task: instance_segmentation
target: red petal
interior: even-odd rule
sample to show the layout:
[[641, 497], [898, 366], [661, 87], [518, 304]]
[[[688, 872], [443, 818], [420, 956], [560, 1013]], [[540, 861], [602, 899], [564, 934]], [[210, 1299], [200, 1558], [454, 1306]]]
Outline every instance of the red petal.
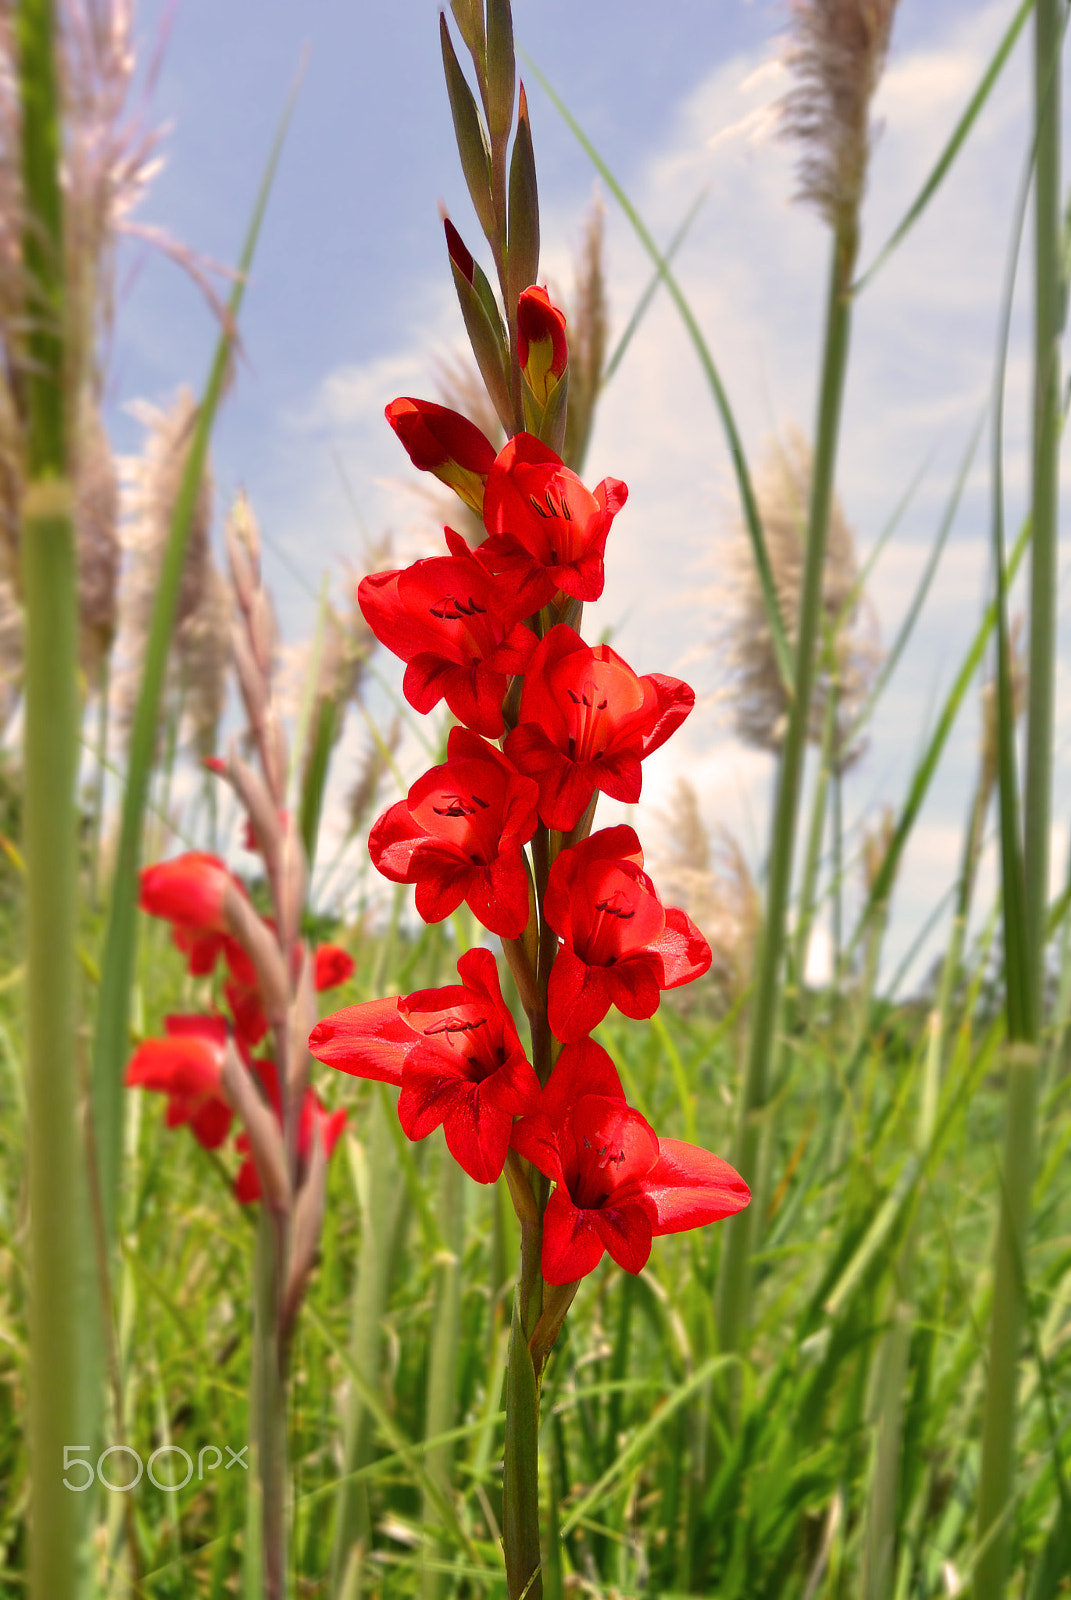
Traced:
[[690, 982], [706, 973], [712, 963], [712, 952], [705, 938], [685, 912], [677, 908], [668, 908], [665, 913], [666, 923], [664, 933], [651, 946], [661, 961], [663, 972], [661, 987], [668, 989]]
[[234, 1190], [237, 1200], [242, 1204], [248, 1204], [257, 1201], [261, 1198], [261, 1190], [259, 1178], [252, 1157], [248, 1157], [242, 1164], [236, 1176]]
[[201, 852], [188, 852], [173, 859], [146, 867], [141, 873], [139, 902], [142, 909], [152, 914], [194, 929], [216, 932], [223, 932], [223, 896], [232, 876], [219, 856]]
[[642, 741], [642, 755], [645, 756], [665, 742], [687, 717], [694, 707], [695, 695], [690, 686], [680, 680], [660, 674], [647, 674], [644, 681], [652, 685], [656, 691], [658, 708], [657, 719]]
[[219, 1147], [227, 1137], [233, 1118], [232, 1109], [221, 1100], [211, 1099], [204, 1103], [190, 1118], [191, 1131], [202, 1146], [207, 1149], [214, 1149]]
[[315, 1058], [354, 1075], [400, 1085], [406, 1055], [416, 1042], [414, 1034], [401, 1015], [397, 998], [376, 1000], [342, 1009], [318, 1023], [309, 1036], [309, 1051]]
[[348, 951], [334, 944], [323, 944], [317, 947], [315, 954], [315, 988], [320, 992], [344, 983], [351, 977], [355, 969], [355, 964], [353, 958]]
[[510, 1143], [520, 1156], [531, 1163], [547, 1177], [561, 1184], [565, 1184], [555, 1126], [549, 1118], [540, 1111], [526, 1116], [512, 1127]]
[[590, 967], [583, 962], [566, 946], [559, 950], [550, 974], [548, 989], [548, 1019], [551, 1030], [558, 1039], [566, 1043], [579, 1041], [592, 1032], [609, 1010], [612, 1000], [607, 974], [611, 969]]
[[541, 1110], [554, 1124], [559, 1124], [582, 1095], [594, 1095], [624, 1103], [626, 1099], [616, 1067], [606, 1050], [589, 1037], [565, 1046], [542, 1093]]
[[659, 1161], [642, 1182], [642, 1191], [653, 1202], [656, 1212], [654, 1234], [662, 1235], [704, 1225], [744, 1209], [750, 1201], [750, 1189], [731, 1165], [708, 1151], [680, 1141], [660, 1140]]
[[634, 1203], [621, 1206], [608, 1205], [588, 1213], [600, 1238], [615, 1262], [625, 1270], [636, 1275], [648, 1261], [652, 1244], [653, 1207], [645, 1208], [643, 1204]]
[[480, 1183], [493, 1183], [501, 1175], [509, 1146], [513, 1120], [510, 1113], [491, 1103], [481, 1091], [486, 1086], [473, 1086], [473, 1092], [455, 1100], [444, 1118], [444, 1133], [448, 1148], [456, 1161], [471, 1178]]
[[465, 898], [470, 908], [483, 926], [491, 932], [508, 939], [520, 938], [528, 925], [530, 908], [528, 875], [519, 849], [507, 857], [500, 857], [491, 867], [473, 873]]
[[543, 1221], [542, 1272], [548, 1282], [559, 1285], [573, 1282], [583, 1277], [597, 1266], [604, 1252], [604, 1243], [594, 1222], [596, 1213], [579, 1210], [573, 1203], [564, 1187], [559, 1186], [552, 1194], [546, 1208]]

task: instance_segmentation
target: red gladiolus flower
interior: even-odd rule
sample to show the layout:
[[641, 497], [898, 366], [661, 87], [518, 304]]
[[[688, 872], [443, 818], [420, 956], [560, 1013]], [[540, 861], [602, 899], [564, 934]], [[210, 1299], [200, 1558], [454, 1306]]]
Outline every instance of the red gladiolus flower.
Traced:
[[513, 1129], [512, 1147], [556, 1184], [543, 1216], [542, 1276], [552, 1284], [572, 1283], [593, 1270], [606, 1250], [623, 1269], [638, 1274], [649, 1256], [653, 1237], [702, 1226], [742, 1210], [750, 1200], [749, 1188], [730, 1165], [706, 1150], [675, 1140], [660, 1140], [640, 1113], [627, 1105], [616, 1069], [607, 1053], [590, 1039], [566, 1045], [543, 1091], [538, 1112], [524, 1117]]
[[232, 1016], [236, 1036], [240, 1044], [251, 1050], [259, 1044], [268, 1031], [268, 1023], [263, 1008], [255, 967], [243, 947], [234, 939], [225, 936], [222, 947], [230, 975], [224, 985], [224, 994]]
[[520, 771], [538, 780], [540, 791], [540, 815], [546, 826], [566, 832], [578, 823], [597, 789], [626, 804], [638, 801], [642, 787], [641, 760], [668, 738], [694, 706], [694, 691], [685, 683], [661, 674], [638, 676], [607, 644], [589, 648], [573, 629], [561, 623], [550, 629], [533, 654], [525, 677], [518, 727], [510, 733], [505, 751]]
[[[310, 1088], [305, 1092], [298, 1129], [298, 1151], [299, 1175], [311, 1155], [313, 1138], [317, 1135], [322, 1139], [325, 1156], [329, 1159], [340, 1138], [347, 1119], [347, 1112], [344, 1108], [328, 1114], [316, 1093]], [[244, 1132], [235, 1140], [235, 1147], [246, 1156], [235, 1177], [235, 1197], [244, 1205], [261, 1199], [261, 1186], [255, 1163], [250, 1153], [250, 1138]], [[281, 1124], [282, 1119], [281, 1098], [275, 1064], [269, 1060], [256, 1059], [251, 1063]]]
[[520, 432], [508, 442], [497, 458], [488, 476], [482, 512], [489, 537], [479, 546], [478, 559], [494, 574], [507, 575], [535, 599], [531, 612], [548, 602], [558, 590], [582, 601], [595, 601], [603, 591], [605, 545], [613, 518], [626, 502], [627, 485], [608, 477], [591, 493], [551, 449], [530, 433]]
[[244, 889], [218, 856], [202, 852], [187, 852], [177, 857], [142, 869], [139, 904], [144, 911], [172, 922], [172, 941], [186, 957], [190, 975], [205, 976], [213, 971], [219, 955], [231, 941], [224, 931], [224, 898], [229, 885], [244, 895]]
[[362, 580], [357, 593], [361, 610], [379, 641], [408, 664], [403, 683], [405, 698], [420, 713], [430, 712], [443, 698], [459, 721], [488, 738], [498, 738], [505, 731], [501, 708], [510, 674], [524, 673], [537, 641], [520, 620], [530, 613], [525, 596], [518, 598], [516, 586], [496, 580], [457, 539], [454, 556], [421, 560], [407, 569], [370, 575]]
[[391, 401], [384, 414], [416, 467], [430, 472], [453, 489], [477, 514], [481, 513], [486, 479], [495, 458], [495, 448], [480, 429], [459, 413], [430, 402], [404, 397]]
[[128, 1066], [125, 1079], [126, 1084], [168, 1094], [166, 1120], [169, 1128], [188, 1123], [196, 1139], [207, 1149], [217, 1148], [226, 1138], [234, 1113], [223, 1095], [221, 1074], [227, 1033], [226, 1024], [221, 1016], [170, 1016], [165, 1019], [166, 1038], [146, 1039], [136, 1050]]
[[223, 907], [225, 890], [233, 878], [219, 856], [201, 852], [188, 852], [170, 860], [154, 864], [142, 870], [139, 903], [143, 910], [170, 921], [185, 930], [219, 933], [224, 932]]
[[651, 879], [643, 870], [643, 854], [635, 830], [625, 825], [600, 831], [573, 848], [562, 850], [551, 869], [544, 901], [545, 919], [563, 941], [549, 975], [548, 1018], [552, 1033], [565, 1042], [579, 1041], [593, 1030], [613, 1003], [627, 1016], [638, 1019], [650, 1017], [659, 1005], [660, 991], [687, 983], [707, 972], [712, 959], [708, 943], [684, 911], [664, 908]]
[[522, 849], [537, 827], [537, 785], [519, 773], [496, 748], [464, 728], [454, 727], [449, 735], [447, 762], [424, 775], [410, 790], [407, 799], [392, 806], [375, 824], [369, 837], [369, 853], [376, 868], [393, 882], [416, 884], [416, 908], [425, 922], [439, 922], [465, 901], [485, 927], [507, 939], [521, 937], [529, 921], [529, 880]]
[[497, 1180], [504, 1166], [514, 1116], [535, 1109], [539, 1098], [539, 1081], [526, 1057], [501, 994], [496, 960], [489, 951], [476, 947], [457, 961], [461, 985], [421, 991], [404, 998], [376, 1000], [344, 1009], [319, 1023], [311, 1032], [308, 1048], [317, 1059], [352, 1074], [401, 1086], [398, 1110], [402, 1128], [411, 1140], [421, 1140], [443, 1123], [448, 1149], [464, 1170], [479, 1183]]
[[315, 952], [315, 988], [319, 992], [341, 985], [351, 977], [355, 969], [353, 957], [344, 949], [336, 945], [326, 943], [318, 946]]
[[519, 298], [517, 316], [518, 348], [520, 366], [538, 402], [544, 406], [569, 364], [565, 314], [552, 303], [545, 288], [533, 286], [522, 292]]

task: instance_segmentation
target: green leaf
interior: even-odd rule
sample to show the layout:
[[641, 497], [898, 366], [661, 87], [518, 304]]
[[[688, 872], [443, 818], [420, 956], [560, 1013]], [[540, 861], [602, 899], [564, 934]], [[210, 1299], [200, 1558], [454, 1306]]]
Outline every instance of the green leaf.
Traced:
[[512, 125], [516, 83], [515, 55], [510, 0], [487, 0], [486, 32], [487, 88], [487, 114], [492, 149], [504, 148]]
[[514, 323], [519, 297], [522, 291], [536, 282], [540, 247], [537, 181], [526, 96], [521, 83], [517, 125], [509, 176], [507, 270], [507, 309], [510, 325]]
[[520, 1600], [523, 1595], [538, 1600], [541, 1594], [538, 1504], [538, 1453], [539, 1409], [534, 1367], [521, 1322], [518, 1289], [515, 1293], [506, 1382], [506, 1419], [503, 1470], [503, 1543], [510, 1600]]
[[448, 94], [458, 150], [467, 187], [482, 229], [493, 247], [496, 231], [491, 181], [490, 146], [486, 127], [453, 48], [445, 15], [440, 14], [440, 29], [442, 53]]
[[[507, 347], [501, 321], [486, 275], [473, 262], [475, 282], [470, 281], [451, 256], [451, 267], [456, 292], [471, 347], [486, 388], [505, 431], [510, 432], [513, 427], [513, 410], [509, 391]], [[491, 318], [485, 300], [477, 286], [482, 278], [495, 312]]]

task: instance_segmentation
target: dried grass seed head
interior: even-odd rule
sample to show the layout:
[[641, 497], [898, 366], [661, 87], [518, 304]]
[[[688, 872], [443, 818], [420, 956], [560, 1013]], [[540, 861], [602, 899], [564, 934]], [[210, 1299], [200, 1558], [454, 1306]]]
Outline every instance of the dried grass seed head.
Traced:
[[[120, 584], [119, 623], [119, 669], [116, 681], [116, 715], [120, 725], [128, 728], [136, 700], [164, 554], [196, 424], [197, 407], [190, 391], [184, 388], [166, 411], [142, 401], [132, 409], [148, 430], [142, 455], [121, 461], [120, 472], [125, 513], [122, 526], [124, 560]], [[211, 571], [210, 536], [213, 497], [210, 470], [207, 463], [194, 506], [178, 600], [172, 656], [173, 670], [181, 674], [183, 630], [208, 601]]]
[[869, 107], [884, 66], [897, 0], [789, 0], [790, 22], [783, 60], [796, 80], [781, 106], [783, 136], [800, 145], [798, 197], [815, 205], [834, 229], [854, 220], [863, 197], [872, 138]]
[[119, 529], [120, 490], [118, 473], [112, 450], [97, 407], [87, 396], [83, 402], [77, 445], [76, 481], [76, 523], [80, 625], [80, 651], [82, 668], [90, 684], [96, 684], [103, 662], [110, 652], [118, 622], [118, 592], [121, 557]]
[[[838, 497], [834, 496], [830, 514], [822, 594], [823, 631], [810, 716], [809, 738], [819, 743], [830, 695], [837, 695], [834, 762], [842, 771], [859, 758], [865, 746], [851, 732], [874, 683], [882, 658], [877, 617], [861, 585], [854, 536]], [[719, 612], [714, 639], [726, 685], [721, 693], [739, 738], [753, 747], [773, 751], [781, 748], [787, 728], [788, 706], [748, 532], [739, 520], [725, 548], [725, 578], [711, 594]], [[778, 599], [790, 644], [794, 647], [798, 623], [812, 467], [812, 451], [798, 430], [790, 430], [784, 442], [776, 441], [767, 448], [755, 476], [755, 494]]]
[[568, 322], [569, 342], [569, 394], [563, 460], [576, 472], [581, 473], [589, 442], [606, 359], [609, 331], [609, 312], [604, 265], [606, 207], [597, 192], [587, 217], [575, 271], [574, 297]]
[[660, 857], [657, 877], [665, 902], [682, 906], [706, 937], [713, 955], [711, 975], [720, 1010], [728, 1010], [744, 996], [751, 982], [762, 911], [761, 899], [741, 847], [728, 829], [718, 825], [709, 830], [703, 820], [698, 793], [689, 779], [680, 776], [668, 810], [661, 818], [666, 846]]

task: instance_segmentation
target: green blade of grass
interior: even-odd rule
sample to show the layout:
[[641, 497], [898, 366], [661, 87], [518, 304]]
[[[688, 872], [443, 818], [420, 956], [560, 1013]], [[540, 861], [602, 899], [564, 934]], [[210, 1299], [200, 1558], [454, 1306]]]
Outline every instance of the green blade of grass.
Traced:
[[[652, 302], [659, 286], [664, 279], [661, 269], [656, 269], [643, 291], [612, 353], [607, 361], [601, 379], [601, 387], [608, 385], [622, 361]], [[667, 266], [673, 261], [708, 195], [709, 187], [704, 187], [696, 197], [664, 251], [664, 260]]]
[[114, 1236], [121, 1153], [122, 1078], [129, 1041], [129, 996], [136, 954], [138, 877], [143, 819], [156, 744], [158, 718], [187, 545], [213, 425], [219, 407], [236, 341], [236, 324], [259, 234], [296, 98], [295, 85], [275, 137], [247, 231], [236, 278], [202, 398], [161, 568], [132, 734], [118, 850], [102, 967], [101, 989], [92, 1063], [93, 1110], [106, 1238]]
[[681, 316], [711, 390], [725, 432], [761, 586], [766, 616], [785, 692], [791, 700], [794, 690], [794, 664], [778, 599], [760, 517], [744, 449], [728, 395], [712, 355], [689, 304], [669, 266], [635, 207], [578, 123], [537, 66], [526, 56], [530, 70], [609, 188], [655, 266]]
[[[888, 851], [869, 894], [849, 945], [848, 957], [856, 947], [876, 908], [887, 900], [901, 859], [969, 687], [980, 665], [988, 642], [996, 622], [996, 605], [993, 601], [988, 607], [943, 706], [935, 728], [921, 759], [917, 765]], [[1013, 579], [1029, 542], [1031, 528], [1028, 522], [1021, 530], [1008, 562], [1008, 582]]]
[[[19, 352], [25, 419], [27, 485], [21, 509], [20, 558], [26, 621], [23, 834], [26, 871], [23, 934], [26, 952], [25, 1021], [30, 1294], [27, 1434], [31, 1464], [29, 1590], [32, 1600], [72, 1600], [87, 1589], [89, 1559], [87, 1535], [95, 1496], [70, 1492], [81, 1472], [65, 1487], [70, 1449], [84, 1456], [95, 1450], [97, 1395], [101, 1379], [99, 1305], [93, 1293], [93, 1240], [87, 1225], [89, 1192], [78, 1079], [78, 828], [76, 788], [79, 736], [77, 570], [73, 496], [68, 469], [68, 402], [84, 374], [66, 372], [63, 200], [59, 181], [64, 138], [52, 0], [22, 0], [17, 13], [17, 72], [21, 120], [21, 166], [25, 210], [22, 246], [26, 278], [25, 347]], [[17, 239], [18, 219], [8, 219]]]
[[891, 648], [887, 654], [871, 690], [853, 725], [848, 740], [849, 744], [866, 724], [886, 687], [908, 643], [928, 595], [956, 515], [980, 439], [984, 421], [984, 414], [971, 437], [938, 528], [937, 534], [917, 586]]

